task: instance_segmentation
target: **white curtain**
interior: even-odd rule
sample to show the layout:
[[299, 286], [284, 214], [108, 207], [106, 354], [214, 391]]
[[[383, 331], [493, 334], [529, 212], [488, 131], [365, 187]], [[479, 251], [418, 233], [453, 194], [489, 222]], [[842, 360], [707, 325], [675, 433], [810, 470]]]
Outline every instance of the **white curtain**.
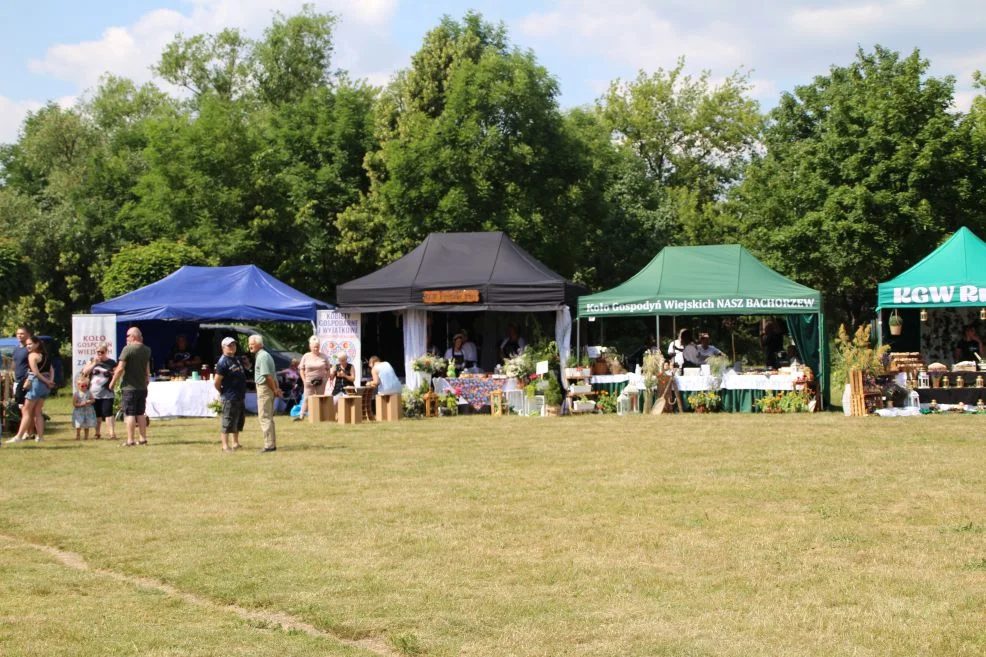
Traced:
[[572, 325], [570, 311], [568, 305], [564, 305], [556, 311], [555, 330], [555, 340], [559, 348], [561, 385], [563, 389], [567, 389], [567, 383], [564, 376], [564, 369], [567, 365], [568, 356], [570, 352], [571, 334]]
[[426, 310], [405, 310], [403, 319], [404, 341], [405, 375], [406, 384], [409, 388], [416, 389], [420, 386], [425, 377], [419, 372], [413, 371], [412, 362], [417, 358], [425, 354], [427, 348], [426, 343], [427, 339]]

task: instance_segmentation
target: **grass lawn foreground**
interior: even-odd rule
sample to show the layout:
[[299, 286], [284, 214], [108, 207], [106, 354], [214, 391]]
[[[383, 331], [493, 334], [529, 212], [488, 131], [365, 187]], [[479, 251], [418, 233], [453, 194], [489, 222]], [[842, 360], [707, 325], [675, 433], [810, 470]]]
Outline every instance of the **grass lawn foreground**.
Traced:
[[[463, 417], [341, 427], [278, 420], [279, 451], [263, 456], [255, 417], [248, 418], [243, 451], [228, 456], [218, 450], [218, 420], [153, 421], [148, 448], [123, 449], [107, 441], [76, 442], [68, 421], [69, 403], [64, 397], [50, 403], [55, 422], [48, 441], [0, 447], [0, 655], [418, 655], [523, 656], [976, 655], [986, 655], [986, 417], [850, 418], [834, 415], [517, 418]], [[233, 607], [261, 615], [286, 614], [317, 629], [315, 634], [243, 617]], [[32, 546], [48, 546], [78, 554], [90, 568], [81, 571]], [[169, 587], [182, 595], [133, 583], [140, 578]]]

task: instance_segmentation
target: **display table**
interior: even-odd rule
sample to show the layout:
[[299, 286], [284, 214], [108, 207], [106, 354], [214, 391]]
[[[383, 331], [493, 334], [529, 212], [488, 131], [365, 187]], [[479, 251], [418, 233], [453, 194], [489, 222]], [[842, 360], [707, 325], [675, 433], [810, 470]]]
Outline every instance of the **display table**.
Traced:
[[213, 381], [193, 380], [183, 381], [161, 381], [149, 383], [146, 406], [147, 417], [156, 418], [179, 417], [216, 417], [216, 414], [207, 407], [209, 403], [219, 398], [219, 392], [215, 389]]
[[624, 388], [632, 382], [634, 386], [642, 390], [644, 386], [644, 380], [642, 376], [631, 373], [623, 373], [625, 374], [592, 375], [589, 380], [594, 392], [604, 391], [613, 396], [618, 396]]
[[918, 395], [922, 405], [930, 404], [933, 399], [940, 405], [953, 405], [961, 402], [974, 408], [980, 399], [986, 400], [986, 388], [966, 387], [961, 388], [921, 388], [917, 389]]
[[433, 378], [435, 392], [440, 395], [456, 390], [460, 391], [458, 396], [460, 403], [467, 403], [477, 411], [490, 404], [490, 393], [495, 390], [504, 391], [511, 389], [507, 383], [514, 380], [501, 376], [489, 376], [485, 377], [447, 378]]

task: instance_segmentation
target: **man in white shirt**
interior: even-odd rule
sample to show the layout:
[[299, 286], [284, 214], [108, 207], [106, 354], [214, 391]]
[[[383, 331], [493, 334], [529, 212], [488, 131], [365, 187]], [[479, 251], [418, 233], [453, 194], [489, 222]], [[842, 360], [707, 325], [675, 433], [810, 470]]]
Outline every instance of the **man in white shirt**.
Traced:
[[700, 365], [705, 363], [709, 357], [722, 355], [722, 352], [714, 346], [710, 345], [710, 337], [708, 333], [701, 333], [699, 337], [699, 343], [697, 346], [697, 350], [698, 362]]

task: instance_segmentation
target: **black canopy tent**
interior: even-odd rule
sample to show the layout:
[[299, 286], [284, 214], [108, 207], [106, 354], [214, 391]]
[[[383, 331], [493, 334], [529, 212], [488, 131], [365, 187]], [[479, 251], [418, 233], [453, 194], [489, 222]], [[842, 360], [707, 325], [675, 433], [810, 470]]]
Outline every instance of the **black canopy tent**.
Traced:
[[410, 375], [409, 362], [426, 352], [426, 312], [463, 312], [486, 311], [515, 312], [556, 312], [555, 334], [561, 350], [567, 355], [567, 344], [570, 339], [570, 311], [579, 295], [587, 291], [551, 270], [516, 244], [504, 232], [431, 233], [420, 245], [398, 260], [368, 275], [337, 286], [337, 305], [341, 311], [367, 313], [393, 311], [402, 311], [404, 315], [404, 352], [405, 372]]
[[[587, 292], [585, 288], [573, 283], [551, 270], [516, 244], [504, 232], [476, 232], [472, 233], [433, 233], [407, 255], [371, 274], [337, 286], [337, 305], [346, 312], [377, 312], [417, 308], [438, 311], [463, 311], [494, 310], [514, 312], [555, 310], [561, 305], [573, 306], [578, 296]], [[479, 301], [470, 303], [438, 303], [425, 301], [425, 291], [476, 289], [479, 293]]]

